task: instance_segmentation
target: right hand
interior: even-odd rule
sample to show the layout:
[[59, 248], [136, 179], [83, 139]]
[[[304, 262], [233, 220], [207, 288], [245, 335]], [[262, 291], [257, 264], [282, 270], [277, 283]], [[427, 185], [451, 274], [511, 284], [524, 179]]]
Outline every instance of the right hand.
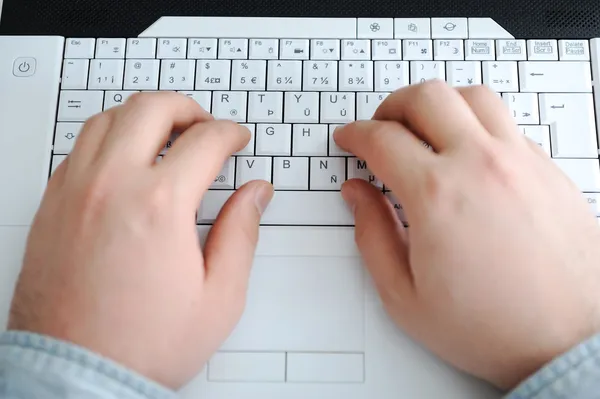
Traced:
[[[363, 181], [353, 180], [344, 185], [342, 194], [355, 213], [357, 243], [389, 314], [407, 333], [459, 368], [487, 380], [503, 389], [511, 389], [552, 359], [600, 330], [600, 229], [581, 193], [542, 150], [520, 133], [499, 97], [484, 87], [455, 90], [441, 82], [434, 81], [400, 90], [388, 97], [375, 113], [374, 120], [354, 123], [338, 130], [334, 138], [340, 146], [366, 161], [371, 171], [389, 187], [403, 206], [410, 228], [406, 231], [379, 190]], [[422, 145], [422, 139], [432, 146], [433, 152]]]

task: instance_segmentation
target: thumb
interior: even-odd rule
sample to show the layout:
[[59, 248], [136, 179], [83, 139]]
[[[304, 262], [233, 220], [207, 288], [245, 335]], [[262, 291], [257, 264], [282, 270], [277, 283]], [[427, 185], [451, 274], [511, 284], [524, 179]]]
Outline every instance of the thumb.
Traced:
[[409, 265], [406, 232], [390, 203], [376, 187], [363, 180], [349, 180], [342, 186], [342, 196], [354, 213], [356, 227], [355, 232], [355, 240], [365, 264], [371, 275], [384, 304], [389, 307], [402, 311], [410, 303], [414, 293], [412, 273]]
[[204, 255], [206, 271], [206, 290], [206, 294], [215, 295], [220, 298], [219, 302], [229, 302], [237, 298], [245, 299], [246, 291], [250, 272], [258, 239], [260, 219], [273, 196], [273, 187], [265, 181], [254, 181], [245, 185], [235, 192], [222, 208], [207, 238], [204, 250]]

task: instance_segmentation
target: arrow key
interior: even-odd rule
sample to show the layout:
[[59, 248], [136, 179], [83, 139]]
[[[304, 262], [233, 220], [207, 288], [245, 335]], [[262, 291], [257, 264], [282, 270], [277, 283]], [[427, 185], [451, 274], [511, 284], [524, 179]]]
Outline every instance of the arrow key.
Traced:
[[83, 123], [69, 123], [59, 122], [56, 127], [56, 131], [53, 149], [53, 154], [67, 155], [71, 152], [82, 127], [83, 127]]

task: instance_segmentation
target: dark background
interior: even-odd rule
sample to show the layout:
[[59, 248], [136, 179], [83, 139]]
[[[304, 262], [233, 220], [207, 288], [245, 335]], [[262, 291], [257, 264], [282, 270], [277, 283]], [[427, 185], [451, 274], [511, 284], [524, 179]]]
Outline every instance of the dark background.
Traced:
[[583, 38], [600, 37], [600, 0], [345, 0], [34, 0], [5, 0], [0, 25], [0, 34], [27, 34], [100, 37], [135, 37], [162, 16], [270, 16], [319, 17], [492, 17], [518, 38]]

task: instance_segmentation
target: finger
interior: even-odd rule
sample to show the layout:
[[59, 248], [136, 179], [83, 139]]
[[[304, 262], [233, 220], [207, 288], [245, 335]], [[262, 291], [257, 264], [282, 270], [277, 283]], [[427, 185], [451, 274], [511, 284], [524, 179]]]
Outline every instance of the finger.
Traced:
[[365, 264], [369, 271], [384, 303], [390, 306], [405, 308], [409, 307], [414, 295], [413, 279], [409, 261], [407, 244], [405, 240], [405, 229], [397, 217], [391, 205], [379, 190], [372, 185], [362, 180], [352, 180], [345, 183], [342, 188], [342, 197], [353, 210], [355, 218], [355, 240]]
[[359, 121], [337, 129], [334, 134], [334, 138], [337, 144], [344, 149], [354, 154], [359, 158], [366, 161], [369, 169], [375, 175], [394, 191], [400, 201], [407, 206], [414, 202], [410, 197], [417, 191], [416, 187], [422, 181], [424, 173], [436, 159], [437, 155], [424, 147], [422, 142], [400, 123], [391, 121]]
[[78, 170], [82, 170], [96, 160], [101, 143], [103, 142], [107, 133], [110, 129], [114, 116], [114, 111], [113, 109], [97, 114], [88, 119], [83, 126], [75, 142], [74, 147], [69, 155], [71, 164], [75, 166]]
[[199, 203], [204, 193], [213, 182], [218, 173], [223, 167], [224, 163], [231, 155], [244, 147], [250, 139], [250, 133], [248, 129], [236, 123], [229, 121], [220, 120], [195, 124], [181, 135], [156, 167], [159, 173], [166, 173], [177, 191], [190, 200], [194, 207]]
[[157, 155], [165, 144], [173, 131], [184, 130], [195, 123], [204, 121], [213, 120], [212, 116], [201, 108], [193, 99], [181, 94], [168, 92], [160, 93], [139, 93], [129, 97], [126, 103], [115, 111], [112, 129], [108, 133], [102, 145], [103, 151], [108, 157], [120, 159], [126, 162], [150, 165], [154, 163]]
[[221, 210], [218, 217], [207, 238], [204, 250], [206, 269], [206, 295], [214, 297], [216, 303], [229, 302], [234, 301], [237, 318], [243, 307], [250, 272], [258, 239], [259, 225], [261, 216], [273, 196], [273, 189], [269, 183], [261, 181], [253, 181], [240, 188], [226, 203]]
[[375, 112], [373, 119], [380, 120], [394, 120], [400, 122], [433, 147], [436, 152], [458, 146], [463, 143], [473, 143], [486, 138], [481, 133], [483, 129], [477, 118], [460, 94], [442, 81], [435, 80], [404, 88], [388, 96]]
[[521, 135], [514, 120], [511, 116], [505, 104], [499, 96], [485, 86], [475, 86], [471, 87], [466, 87], [457, 89], [478, 119], [482, 126], [493, 136], [505, 139], [514, 139], [521, 140]]

